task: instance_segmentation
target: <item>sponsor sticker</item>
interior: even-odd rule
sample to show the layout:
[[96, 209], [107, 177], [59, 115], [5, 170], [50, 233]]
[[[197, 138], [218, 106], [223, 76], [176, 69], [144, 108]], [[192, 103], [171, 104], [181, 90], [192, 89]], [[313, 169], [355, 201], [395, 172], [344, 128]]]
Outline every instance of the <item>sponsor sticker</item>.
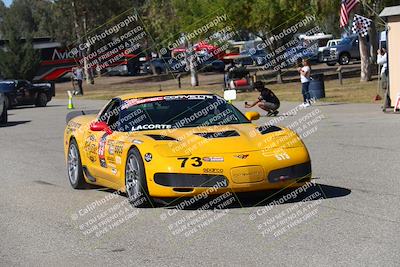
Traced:
[[132, 127], [132, 131], [149, 130], [167, 129], [173, 128], [172, 127], [172, 125], [162, 124], [146, 124], [142, 125], [139, 125], [135, 127], [135, 126]]
[[224, 162], [224, 158], [222, 157], [204, 157], [202, 158], [204, 162]]
[[114, 145], [114, 141], [113, 140], [109, 140], [108, 143], [108, 151], [109, 155], [114, 155], [115, 149]]
[[223, 169], [215, 168], [205, 168], [204, 167], [203, 172], [206, 173], [221, 174], [223, 173]]
[[101, 138], [99, 142], [98, 151], [98, 155], [100, 163], [101, 166], [105, 168], [107, 167], [106, 161], [105, 158], [105, 147], [106, 143], [107, 133], [105, 133]]
[[165, 96], [164, 99], [167, 100], [200, 100], [209, 99], [213, 99], [213, 96], [211, 95], [177, 95], [175, 96]]
[[238, 155], [233, 156], [240, 159], [247, 159], [249, 155], [250, 154], [240, 154]]
[[164, 100], [164, 97], [152, 97], [150, 98], [136, 99], [132, 99], [126, 100], [124, 101], [121, 107], [121, 110], [127, 109], [133, 106], [134, 106], [146, 103], [155, 102], [159, 101]]
[[144, 156], [144, 158], [146, 162], [150, 162], [152, 159], [152, 154], [150, 153], [146, 153]]

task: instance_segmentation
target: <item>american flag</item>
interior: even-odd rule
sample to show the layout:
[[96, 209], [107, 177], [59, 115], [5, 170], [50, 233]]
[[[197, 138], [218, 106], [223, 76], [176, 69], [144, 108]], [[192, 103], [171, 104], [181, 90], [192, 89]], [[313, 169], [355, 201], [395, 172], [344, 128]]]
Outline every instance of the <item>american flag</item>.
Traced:
[[340, 27], [344, 27], [348, 24], [349, 20], [349, 15], [351, 11], [359, 2], [359, 0], [342, 0], [340, 14]]

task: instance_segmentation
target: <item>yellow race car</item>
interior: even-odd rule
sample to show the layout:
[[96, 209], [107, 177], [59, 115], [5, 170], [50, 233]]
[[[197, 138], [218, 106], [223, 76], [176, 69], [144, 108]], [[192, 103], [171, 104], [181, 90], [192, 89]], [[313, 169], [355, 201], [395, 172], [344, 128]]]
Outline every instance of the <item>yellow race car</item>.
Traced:
[[153, 198], [166, 198], [191, 197], [200, 194], [220, 194], [228, 191], [243, 192], [301, 186], [311, 180], [311, 162], [307, 149], [296, 133], [289, 129], [270, 125], [259, 126], [251, 122], [261, 116], [256, 112], [248, 112], [244, 115], [234, 106], [219, 96], [204, 91], [180, 90], [129, 94], [114, 98], [98, 112], [77, 111], [68, 114], [64, 137], [65, 153], [69, 180], [73, 188], [78, 189], [94, 184], [126, 192], [131, 203], [136, 206], [145, 206], [150, 204]]

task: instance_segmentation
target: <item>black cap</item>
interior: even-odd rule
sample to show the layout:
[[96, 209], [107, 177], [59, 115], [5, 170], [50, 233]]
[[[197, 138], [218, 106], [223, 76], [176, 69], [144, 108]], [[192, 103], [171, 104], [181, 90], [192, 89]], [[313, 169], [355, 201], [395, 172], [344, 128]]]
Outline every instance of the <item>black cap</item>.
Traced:
[[263, 89], [265, 87], [265, 83], [262, 81], [256, 81], [254, 84], [254, 88], [259, 89]]

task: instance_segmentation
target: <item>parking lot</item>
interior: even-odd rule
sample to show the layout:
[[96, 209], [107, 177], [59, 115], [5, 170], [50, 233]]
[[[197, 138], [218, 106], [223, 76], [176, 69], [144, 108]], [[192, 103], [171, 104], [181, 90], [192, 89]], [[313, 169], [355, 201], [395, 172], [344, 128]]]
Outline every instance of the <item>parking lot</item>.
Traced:
[[[259, 266], [272, 265], [287, 266], [291, 265], [400, 266], [399, 246], [400, 238], [399, 184], [400, 127], [398, 115], [382, 114], [378, 104], [341, 104], [317, 103], [313, 107], [283, 118], [281, 124], [288, 125], [312, 112], [320, 117], [302, 134], [312, 159], [314, 184], [311, 189], [324, 199], [320, 200], [313, 199], [305, 204], [300, 196], [273, 207], [271, 211], [267, 211], [264, 205], [285, 196], [286, 192], [265, 192], [235, 196], [233, 204], [221, 210], [171, 209], [160, 204], [157, 208], [135, 209], [127, 205], [124, 196], [117, 196], [111, 191], [98, 188], [83, 190], [73, 190], [68, 182], [63, 151], [63, 134], [67, 110], [65, 100], [52, 100], [46, 108], [18, 108], [9, 111], [9, 126], [0, 128], [0, 177], [2, 184], [0, 188], [0, 262], [2, 266], [21, 265], [95, 265], [128, 264], [134, 266], [167, 265]], [[265, 228], [277, 223], [270, 220], [288, 212], [301, 211], [296, 216], [308, 214], [303, 221], [285, 228], [280, 224], [282, 231], [278, 232]], [[89, 231], [94, 219], [125, 211], [124, 220], [104, 227], [107, 231]], [[185, 220], [214, 218], [188, 234], [177, 230]], [[98, 109], [106, 102], [91, 100], [77, 100], [76, 109]], [[287, 102], [281, 106], [281, 114], [292, 109], [297, 103]], [[257, 123], [262, 124], [270, 118], [262, 117]], [[243, 110], [243, 103], [234, 103]]]

